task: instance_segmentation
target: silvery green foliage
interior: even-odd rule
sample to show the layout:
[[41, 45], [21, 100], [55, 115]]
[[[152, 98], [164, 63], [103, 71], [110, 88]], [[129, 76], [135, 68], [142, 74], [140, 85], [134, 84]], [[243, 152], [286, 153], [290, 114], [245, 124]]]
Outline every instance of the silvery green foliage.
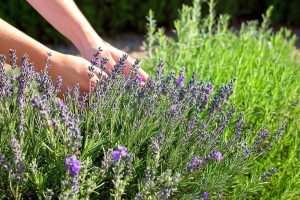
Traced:
[[[8, 76], [3, 69], [5, 57], [0, 55], [0, 120], [0, 194], [6, 198], [85, 199], [111, 198], [118, 199], [163, 199], [232, 197], [239, 198], [254, 191], [260, 181], [266, 181], [272, 173], [256, 174], [253, 165], [255, 159], [269, 149], [270, 141], [282, 134], [285, 124], [275, 135], [262, 128], [258, 133], [254, 142], [245, 140], [245, 134], [253, 134], [243, 119], [243, 114], [235, 115], [236, 108], [227, 102], [233, 93], [234, 80], [218, 89], [209, 83], [198, 80], [195, 72], [190, 80], [185, 79], [183, 69], [178, 76], [172, 71], [168, 74], [163, 73], [164, 63], [159, 61], [156, 74], [148, 79], [145, 86], [140, 86], [141, 78], [137, 73], [139, 62], [138, 59], [131, 68], [129, 76], [124, 76], [127, 56], [123, 56], [108, 77], [100, 77], [93, 94], [80, 93], [78, 84], [67, 91], [63, 100], [56, 98], [63, 80], [59, 77], [55, 82], [48, 76], [47, 68], [51, 67], [48, 60], [46, 69], [39, 73], [35, 72], [32, 64], [28, 62], [25, 54], [19, 75]], [[101, 59], [99, 51], [91, 63], [90, 72], [96, 67], [104, 69], [108, 59]], [[251, 176], [251, 185], [246, 187], [238, 182], [245, 176]]]

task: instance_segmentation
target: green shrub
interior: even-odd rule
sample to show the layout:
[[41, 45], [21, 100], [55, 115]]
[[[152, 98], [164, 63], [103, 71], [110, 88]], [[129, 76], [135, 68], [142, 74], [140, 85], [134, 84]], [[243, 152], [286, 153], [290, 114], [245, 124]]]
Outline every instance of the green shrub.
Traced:
[[[175, 22], [176, 32], [173, 38], [167, 37], [162, 29], [156, 30], [153, 15], [149, 17], [149, 27], [147, 45], [148, 55], [144, 63], [145, 67], [154, 65], [156, 59], [163, 59], [168, 69], [175, 68], [177, 72], [185, 66], [187, 77], [191, 77], [193, 71], [198, 72], [200, 79], [211, 82], [217, 86], [224, 82], [228, 82], [231, 78], [236, 78], [236, 91], [232, 99], [233, 103], [246, 113], [245, 118], [252, 123], [254, 129], [258, 130], [258, 125], [263, 123], [272, 131], [284, 119], [288, 119], [287, 134], [274, 153], [268, 154], [268, 159], [257, 161], [257, 165], [262, 171], [272, 166], [278, 166], [279, 174], [272, 181], [271, 186], [263, 189], [257, 194], [266, 199], [295, 199], [300, 195], [299, 190], [300, 186], [299, 175], [299, 148], [300, 142], [299, 138], [300, 128], [299, 122], [300, 110], [299, 100], [300, 92], [300, 66], [292, 56], [295, 50], [294, 43], [296, 38], [291, 36], [291, 32], [283, 29], [275, 33], [268, 28], [270, 11], [267, 12], [267, 16], [260, 27], [257, 22], [250, 22], [243, 24], [240, 31], [232, 30], [228, 27], [229, 17], [222, 15], [217, 18], [212, 12], [206, 17], [201, 16], [199, 1], [195, 1], [194, 8], [184, 6], [181, 12], [181, 17]], [[147, 71], [153, 71], [149, 67]], [[213, 6], [210, 11], [214, 11]], [[215, 4], [211, 1], [211, 5]]]

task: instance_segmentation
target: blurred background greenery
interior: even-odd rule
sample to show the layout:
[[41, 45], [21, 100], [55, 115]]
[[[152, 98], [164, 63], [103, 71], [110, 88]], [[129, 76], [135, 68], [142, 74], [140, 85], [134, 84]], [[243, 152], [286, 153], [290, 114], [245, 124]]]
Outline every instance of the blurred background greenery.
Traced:
[[[120, 1], [116, 0], [75, 0], [76, 3], [99, 34], [111, 37], [121, 33], [128, 32], [145, 33], [146, 17], [150, 8], [154, 11], [158, 26], [164, 26], [168, 28], [173, 28], [173, 22], [178, 16], [178, 11], [183, 3], [191, 5], [193, 0], [146, 0], [142, 2], [138, 0], [124, 0]], [[288, 3], [284, 0], [252, 0], [248, 1], [242, 0], [218, 0], [216, 9], [220, 13], [226, 13], [232, 16], [232, 23], [234, 24], [244, 20], [255, 19], [261, 19], [261, 15], [270, 5], [274, 5], [274, 11], [271, 17], [273, 24], [282, 25], [300, 25], [300, 16], [299, 12], [300, 4], [300, 0], [289, 0]], [[68, 41], [64, 38], [41, 17], [26, 1], [14, 0], [5, 1], [0, 0], [0, 17], [39, 41], [56, 44], [62, 44]], [[204, 7], [204, 11], [208, 9]]]

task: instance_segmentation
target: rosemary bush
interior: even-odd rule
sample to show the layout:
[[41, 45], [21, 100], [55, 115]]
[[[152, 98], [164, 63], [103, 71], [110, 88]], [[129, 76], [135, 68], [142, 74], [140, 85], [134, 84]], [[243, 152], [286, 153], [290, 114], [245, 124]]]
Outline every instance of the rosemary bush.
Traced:
[[[17, 69], [13, 69], [12, 77], [6, 74], [3, 67], [6, 57], [0, 56], [0, 161], [0, 198], [5, 199], [152, 199], [221, 199], [225, 198], [236, 199], [246, 198], [263, 186], [276, 171], [276, 168], [270, 168], [262, 174], [258, 173], [254, 162], [267, 151], [271, 150], [273, 143], [279, 140], [285, 128], [285, 122], [280, 126], [278, 132], [270, 133], [263, 127], [255, 133], [245, 121], [242, 113], [235, 114], [236, 109], [229, 101], [233, 93], [234, 79], [216, 89], [211, 83], [198, 80], [196, 72], [188, 80], [182, 69], [177, 76], [173, 70], [168, 75], [163, 72], [163, 62], [159, 61], [155, 75], [149, 78], [144, 88], [139, 85], [141, 78], [135, 73], [138, 68], [139, 60], [133, 65], [129, 76], [123, 77], [127, 55], [123, 56], [108, 77], [102, 77], [98, 83], [94, 93], [80, 94], [78, 84], [66, 92], [63, 100], [57, 98], [62, 81], [60, 77], [53, 82], [46, 72], [51, 65], [51, 59], [47, 60], [45, 70], [37, 73], [25, 54], [22, 58], [22, 65], [19, 73], [15, 75]], [[101, 59], [97, 53], [89, 68], [92, 72], [94, 66], [105, 69], [106, 59]], [[10, 63], [14, 66], [16, 57], [14, 51], [10, 51], [11, 55]], [[249, 140], [250, 135], [255, 140]]]
[[[300, 77], [299, 56], [295, 56], [295, 38], [290, 31], [283, 29], [275, 32], [268, 28], [271, 10], [268, 10], [264, 16], [264, 21], [260, 24], [254, 21], [243, 24], [239, 30], [228, 28], [229, 17], [225, 15], [216, 16], [214, 12], [215, 4], [213, 0], [208, 1], [210, 13], [208, 16], [202, 16], [201, 11], [202, 1], [196, 0], [193, 7], [183, 6], [180, 17], [175, 23], [175, 32], [173, 37], [169, 37], [165, 34], [163, 29], [156, 29], [152, 11], [150, 12], [148, 29], [147, 48], [148, 54], [142, 66], [148, 67], [147, 71], [155, 71], [151, 68], [158, 58], [165, 60], [168, 72], [172, 67], [178, 73], [182, 67], [186, 66], [186, 77], [190, 78], [194, 72], [198, 73], [200, 79], [210, 82], [217, 86], [230, 81], [232, 78], [236, 78], [235, 85], [235, 92], [230, 101], [235, 105], [239, 111], [244, 111], [246, 121], [251, 122], [254, 130], [258, 130], [263, 123], [271, 132], [276, 130], [279, 123], [286, 119], [288, 120], [287, 133], [275, 150], [262, 159], [257, 160], [256, 165], [262, 172], [272, 166], [278, 166], [278, 172], [269, 185], [261, 189], [253, 198], [276, 199], [298, 199], [300, 195], [299, 150], [300, 142], [299, 138], [300, 128], [299, 122], [300, 110], [299, 100], [300, 92]], [[249, 134], [247, 138], [252, 138]]]

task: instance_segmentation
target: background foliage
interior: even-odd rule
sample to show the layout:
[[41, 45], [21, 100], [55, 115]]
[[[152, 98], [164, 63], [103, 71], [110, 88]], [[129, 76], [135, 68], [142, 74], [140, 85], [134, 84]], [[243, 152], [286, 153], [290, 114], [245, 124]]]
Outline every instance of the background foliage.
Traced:
[[[174, 21], [178, 15], [178, 11], [183, 3], [191, 5], [193, 0], [173, 0], [169, 1], [151, 0], [147, 0], [142, 2], [137, 0], [125, 0], [121, 1], [113, 0], [86, 0], [76, 1], [76, 3], [91, 23], [98, 33], [102, 34], [108, 34], [111, 36], [124, 31], [135, 31], [144, 32], [146, 21], [145, 17], [150, 9], [155, 11], [156, 20], [159, 26], [164, 26], [171, 27]], [[261, 14], [271, 5], [274, 5], [274, 11], [270, 19], [275, 23], [287, 23], [293, 25], [299, 25], [300, 21], [300, 16], [298, 12], [300, 5], [300, 0], [291, 0], [287, 3], [282, 0], [253, 0], [249, 1], [235, 0], [223, 0], [218, 2], [216, 9], [218, 13], [226, 13], [231, 15], [233, 19], [246, 19], [261, 18]], [[7, 1], [0, 1], [0, 17], [17, 27], [31, 36], [42, 42], [66, 43], [66, 39], [58, 33], [25, 1], [13, 0]], [[207, 6], [202, 9], [207, 10]]]
[[[299, 137], [300, 129], [299, 122], [300, 108], [299, 101], [300, 87], [300, 72], [299, 63], [295, 62], [300, 58], [291, 58], [295, 50], [294, 44], [295, 40], [290, 31], [283, 29], [275, 33], [268, 27], [272, 9], [268, 9], [264, 17], [264, 21], [259, 25], [255, 20], [243, 24], [238, 32], [229, 28], [229, 17], [225, 15], [216, 16], [214, 10], [215, 5], [213, 0], [209, 2], [210, 12], [208, 16], [200, 12], [202, 6], [209, 6], [197, 3], [192, 7], [183, 6], [180, 17], [174, 24], [176, 32], [173, 38], [166, 36], [163, 29], [157, 29], [151, 11], [149, 19], [147, 47], [148, 56], [143, 66], [152, 66], [158, 58], [165, 61], [166, 65], [178, 72], [182, 67], [186, 67], [186, 76], [190, 77], [194, 71], [198, 72], [200, 79], [211, 82], [217, 86], [236, 77], [235, 93], [232, 100], [237, 107], [246, 113], [246, 120], [252, 122], [254, 129], [258, 129], [258, 124], [263, 124], [270, 130], [275, 131], [276, 127], [280, 121], [288, 120], [287, 132], [283, 140], [273, 153], [267, 155], [267, 159], [258, 161], [255, 165], [263, 171], [271, 166], [277, 166], [279, 172], [277, 176], [273, 178], [270, 185], [259, 192], [255, 199], [263, 196], [263, 199], [299, 199], [300, 176], [299, 171], [299, 150], [300, 142]], [[145, 70], [149, 72], [154, 69], [149, 67]]]
[[[146, 18], [145, 17], [150, 9], [155, 10], [159, 25], [170, 26], [177, 16], [182, 3], [188, 3], [192, 0], [173, 0], [169, 1], [151, 0], [147, 0], [142, 2], [138, 0], [127, 0], [123, 1], [111, 0], [87, 0], [79, 1], [77, 0], [76, 3], [81, 10], [96, 30], [98, 33], [105, 34], [111, 34], [110, 35], [126, 31], [145, 31]], [[0, 1], [0, 17], [17, 27], [31, 36], [41, 41], [48, 42], [66, 42], [66, 39], [64, 38], [41, 17], [26, 1], [11, 0], [9, 1]]]

